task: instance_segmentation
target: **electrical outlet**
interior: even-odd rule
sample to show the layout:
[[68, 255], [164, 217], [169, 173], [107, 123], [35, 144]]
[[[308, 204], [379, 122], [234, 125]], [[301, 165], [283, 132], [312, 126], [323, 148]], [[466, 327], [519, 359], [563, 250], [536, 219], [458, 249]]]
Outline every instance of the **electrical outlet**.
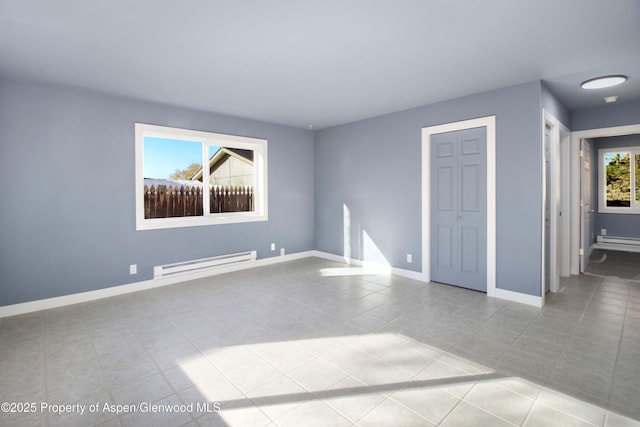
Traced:
[[275, 243], [271, 243], [271, 247], [270, 245], [271, 251], [275, 251], [276, 247]]
[[285, 255], [285, 248], [281, 248], [280, 251], [280, 255], [283, 256]]
[[136, 264], [132, 264], [131, 266], [130, 264], [130, 275], [134, 275], [137, 274], [137, 266]]
[[412, 263], [412, 254], [407, 254], [406, 260], [407, 258], [407, 263]]
[[607, 229], [601, 229], [601, 234], [602, 236], [606, 236], [607, 234]]

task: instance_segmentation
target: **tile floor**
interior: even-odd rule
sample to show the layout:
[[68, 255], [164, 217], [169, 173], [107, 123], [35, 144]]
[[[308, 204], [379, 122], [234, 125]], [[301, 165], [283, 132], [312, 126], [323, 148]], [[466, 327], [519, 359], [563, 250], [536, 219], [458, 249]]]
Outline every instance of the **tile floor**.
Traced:
[[591, 252], [590, 261], [587, 266], [587, 273], [602, 276], [612, 276], [636, 281], [640, 281], [640, 253], [610, 250], [595, 249]]
[[[564, 279], [561, 290], [541, 309], [495, 299], [480, 293], [444, 285], [424, 283], [403, 278], [362, 274], [362, 270], [317, 258], [307, 258], [133, 294], [24, 315], [0, 319], [0, 402], [35, 404], [35, 412], [0, 412], [0, 425], [15, 426], [349, 426], [472, 426], [592, 426], [640, 426], [640, 282], [587, 276]], [[86, 405], [81, 415], [78, 408], [57, 405]]]

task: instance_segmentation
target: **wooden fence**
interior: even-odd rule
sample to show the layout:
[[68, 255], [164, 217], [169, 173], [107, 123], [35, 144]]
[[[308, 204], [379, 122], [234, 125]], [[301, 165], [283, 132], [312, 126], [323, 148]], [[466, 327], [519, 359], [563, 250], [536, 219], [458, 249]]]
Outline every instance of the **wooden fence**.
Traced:
[[[157, 185], [152, 187], [144, 186], [145, 219], [156, 218], [203, 216], [203, 190], [199, 187]], [[253, 211], [254, 207], [254, 192], [252, 187], [238, 186], [227, 187], [215, 186], [210, 189], [210, 213]]]

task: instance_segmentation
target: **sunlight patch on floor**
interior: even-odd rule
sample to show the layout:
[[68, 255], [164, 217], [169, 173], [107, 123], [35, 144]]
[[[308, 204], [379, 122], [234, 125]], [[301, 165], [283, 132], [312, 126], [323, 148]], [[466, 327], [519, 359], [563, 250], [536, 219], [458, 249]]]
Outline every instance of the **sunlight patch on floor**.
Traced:
[[[635, 425], [634, 421], [580, 399], [515, 376], [505, 376], [483, 365], [397, 333], [367, 334], [248, 344], [212, 349], [203, 356], [183, 361], [180, 366], [203, 400], [219, 404], [221, 411], [204, 417], [232, 426], [269, 424], [272, 420], [287, 425], [294, 425], [311, 421], [327, 425], [376, 424], [392, 416], [396, 422], [435, 424], [463, 422], [470, 417], [491, 416], [492, 420], [519, 425], [545, 425], [559, 420], [568, 424], [590, 423], [596, 425], [623, 422]], [[432, 403], [425, 406], [425, 399]]]

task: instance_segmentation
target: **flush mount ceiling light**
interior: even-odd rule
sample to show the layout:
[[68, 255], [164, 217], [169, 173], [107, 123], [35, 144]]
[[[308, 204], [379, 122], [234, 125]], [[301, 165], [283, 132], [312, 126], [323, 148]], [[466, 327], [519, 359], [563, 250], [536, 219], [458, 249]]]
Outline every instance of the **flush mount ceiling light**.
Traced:
[[581, 83], [580, 87], [583, 89], [598, 89], [612, 87], [624, 83], [629, 77], [622, 75], [610, 75], [608, 76], [603, 76], [587, 80]]

